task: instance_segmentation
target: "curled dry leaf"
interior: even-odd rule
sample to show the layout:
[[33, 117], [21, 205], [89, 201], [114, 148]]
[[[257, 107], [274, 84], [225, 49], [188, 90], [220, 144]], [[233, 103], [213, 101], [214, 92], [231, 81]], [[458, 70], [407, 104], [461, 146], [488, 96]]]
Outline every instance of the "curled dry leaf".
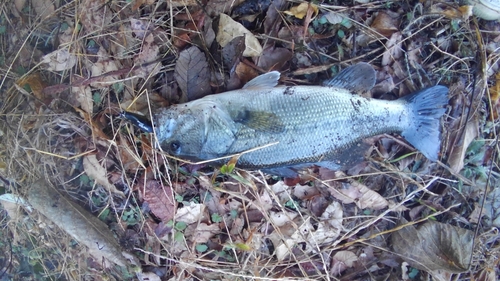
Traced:
[[353, 252], [349, 251], [340, 251], [334, 254], [331, 264], [331, 268], [330, 272], [335, 276], [339, 276], [342, 272], [349, 268], [354, 266], [354, 262], [358, 261], [358, 257]]
[[496, 80], [493, 85], [489, 88], [489, 94], [492, 107], [492, 114], [491, 119], [493, 120], [497, 120], [500, 114], [500, 71], [496, 73], [494, 81], [495, 80]]
[[279, 48], [269, 47], [264, 50], [262, 54], [258, 59], [257, 66], [263, 69], [268, 71], [275, 70], [280, 70], [286, 68], [293, 56], [292, 52], [288, 49], [284, 48]]
[[414, 267], [424, 270], [442, 270], [454, 273], [459, 273], [468, 270], [471, 263], [471, 257], [474, 233], [469, 230], [446, 224], [428, 221], [417, 228], [411, 225], [403, 228], [393, 233], [392, 236], [393, 249], [397, 253], [406, 261]]
[[466, 154], [467, 149], [472, 141], [478, 136], [479, 126], [479, 121], [475, 118], [471, 118], [467, 123], [465, 127], [462, 140], [457, 143], [456, 144], [450, 154], [448, 160], [449, 165], [452, 171], [459, 173], [463, 169], [464, 165], [464, 161]]
[[259, 42], [255, 36], [241, 24], [235, 21], [229, 16], [225, 14], [220, 14], [219, 29], [216, 38], [217, 42], [223, 47], [224, 47], [232, 40], [237, 37], [241, 36], [245, 36], [245, 49], [242, 55], [246, 57], [260, 56], [263, 50]]
[[193, 46], [181, 52], [175, 66], [175, 71], [174, 76], [178, 84], [188, 101], [194, 100], [203, 97], [211, 92], [210, 79], [210, 72], [208, 68], [208, 63], [204, 54], [197, 47]]
[[344, 203], [347, 204], [355, 202], [357, 206], [361, 209], [368, 209], [366, 208], [377, 210], [385, 208], [389, 205], [388, 201], [382, 196], [376, 192], [370, 189], [366, 186], [354, 180], [351, 180], [347, 183], [343, 183], [342, 188], [338, 189], [330, 188], [332, 196], [333, 196]]
[[[111, 59], [109, 55], [102, 46], [97, 53], [98, 61], [94, 63], [87, 61], [87, 65], [90, 69], [91, 72], [94, 77], [114, 71], [118, 70], [118, 66], [115, 60]], [[91, 86], [98, 88], [108, 87], [114, 83], [119, 79], [119, 75], [107, 75], [102, 77], [98, 80], [91, 83]]]
[[394, 32], [398, 31], [399, 21], [399, 14], [394, 15], [384, 12], [380, 11], [377, 15], [372, 24], [371, 27], [372, 28], [382, 35], [387, 37], [391, 36]]
[[149, 34], [145, 39], [141, 48], [140, 52], [134, 59], [135, 65], [140, 66], [140, 67], [134, 70], [134, 75], [146, 79], [157, 74], [160, 69], [160, 63], [154, 63], [158, 58], [159, 50], [159, 46], [154, 42], [154, 38], [153, 34]]
[[121, 197], [125, 197], [124, 192], [117, 190], [115, 186], [109, 182], [107, 175], [107, 171], [101, 164], [97, 159], [96, 155], [86, 155], [83, 160], [83, 165], [84, 169], [88, 176], [92, 179], [97, 183], [101, 185], [107, 190], [112, 193]]
[[[89, 253], [93, 256], [100, 262], [105, 259], [121, 266], [126, 266], [130, 263], [123, 255], [130, 256], [126, 254], [115, 239], [113, 234], [104, 223], [80, 206], [74, 203], [45, 181], [41, 180], [32, 185], [27, 194], [28, 202], [38, 211], [64, 231], [74, 238], [77, 242], [86, 246], [89, 248]], [[136, 264], [139, 263], [132, 261]]]
[[77, 58], [74, 54], [70, 53], [69, 48], [65, 48], [59, 49], [48, 54], [42, 57], [42, 63], [48, 64], [47, 69], [51, 71], [61, 71], [70, 69], [76, 65]]
[[[155, 180], [147, 180], [146, 185], [144, 189], [144, 194], [143, 198], [145, 202], [147, 202], [153, 214], [157, 217], [163, 222], [167, 222], [174, 218], [175, 212], [175, 208], [176, 206], [171, 187], [166, 185], [162, 185], [159, 181]], [[139, 188], [142, 190], [142, 187]]]
[[91, 115], [93, 114], [93, 99], [91, 90], [89, 86], [79, 86], [77, 87], [71, 87], [71, 93], [80, 104], [80, 106], [82, 110]]
[[31, 1], [32, 6], [36, 13], [40, 18], [44, 19], [50, 16], [54, 13], [55, 9], [54, 3], [58, 3], [56, 1], [48, 0], [38, 0], [36, 1]]
[[318, 6], [314, 4], [306, 2], [304, 2], [296, 6], [293, 7], [289, 10], [284, 12], [284, 13], [295, 17], [299, 19], [303, 19], [306, 15], [309, 9], [312, 9], [315, 15], [317, 15], [319, 11]]

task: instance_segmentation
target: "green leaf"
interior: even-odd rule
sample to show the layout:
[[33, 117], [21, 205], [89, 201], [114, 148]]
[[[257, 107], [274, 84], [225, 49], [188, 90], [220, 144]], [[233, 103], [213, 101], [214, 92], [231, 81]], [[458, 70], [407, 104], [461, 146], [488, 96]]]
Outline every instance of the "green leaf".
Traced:
[[108, 208], [107, 208], [99, 214], [99, 219], [103, 221], [106, 220], [106, 219], [110, 213], [110, 209]]
[[175, 229], [179, 231], [182, 231], [186, 229], [187, 228], [187, 224], [184, 222], [177, 222], [175, 225]]
[[183, 196], [181, 195], [176, 194], [175, 196], [175, 200], [178, 202], [182, 203], [184, 200]]
[[343, 30], [341, 29], [340, 28], [337, 32], [337, 36], [342, 39], [343, 38], [345, 37], [345, 34]]
[[197, 244], [199, 245], [195, 245], [197, 246], [195, 247], [197, 251], [202, 253], [208, 250], [208, 246], [204, 244]]
[[5, 25], [1, 25], [0, 28], [0, 35], [2, 35], [6, 33], [7, 27]]
[[183, 242], [184, 240], [184, 234], [181, 232], [176, 232], [174, 235], [174, 240], [177, 242]]
[[293, 200], [289, 200], [285, 203], [285, 207], [291, 208], [292, 209], [297, 210], [298, 206], [298, 204]]
[[96, 92], [94, 92], [93, 95], [93, 100], [95, 104], [100, 104], [102, 100], [101, 97], [100, 93]]
[[217, 223], [223, 222], [222, 221], [222, 217], [217, 213], [213, 213], [211, 216], [211, 218], [212, 222]]
[[112, 89], [113, 89], [115, 93], [119, 93], [123, 92], [124, 88], [124, 83], [120, 82], [119, 83], [115, 83], [112, 85]]
[[237, 217], [238, 214], [237, 210], [233, 209], [230, 211], [230, 215], [232, 219], [233, 217], [233, 219]]
[[352, 23], [350, 19], [347, 17], [343, 17], [343, 18], [340, 24], [345, 27], [347, 28], [351, 28], [352, 27]]

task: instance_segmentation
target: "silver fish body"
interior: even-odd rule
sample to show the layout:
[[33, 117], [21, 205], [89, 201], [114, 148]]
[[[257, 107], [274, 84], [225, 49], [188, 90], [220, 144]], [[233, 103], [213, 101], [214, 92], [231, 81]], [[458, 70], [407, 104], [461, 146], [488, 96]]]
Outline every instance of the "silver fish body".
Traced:
[[[244, 89], [208, 96], [195, 101], [160, 110], [155, 116], [156, 135], [161, 147], [172, 155], [191, 160], [209, 160], [243, 152], [259, 147], [274, 143], [274, 145], [240, 155], [237, 165], [242, 168], [259, 169], [271, 169], [283, 167], [298, 167], [312, 163], [316, 163], [331, 168], [338, 168], [344, 166], [344, 160], [363, 139], [382, 133], [399, 133], [431, 160], [436, 160], [439, 150], [439, 119], [444, 112], [443, 106], [447, 103], [447, 88], [443, 86], [432, 87], [407, 97], [393, 101], [369, 99], [352, 94], [349, 90], [337, 87], [339, 81], [331, 83], [332, 86], [302, 86], [272, 87], [274, 82], [266, 81], [266, 76], [252, 80]], [[344, 79], [342, 83], [350, 83]]]

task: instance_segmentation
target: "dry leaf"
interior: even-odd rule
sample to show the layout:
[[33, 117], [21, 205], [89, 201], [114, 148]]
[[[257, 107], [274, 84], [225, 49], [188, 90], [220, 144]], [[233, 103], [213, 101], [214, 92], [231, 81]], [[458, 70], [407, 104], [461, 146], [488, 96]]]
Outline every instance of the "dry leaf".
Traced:
[[103, 258], [121, 266], [125, 266], [130, 263], [124, 256], [123, 250], [115, 239], [113, 234], [104, 223], [83, 208], [71, 201], [45, 181], [41, 180], [32, 185], [27, 194], [28, 202], [38, 211], [71, 236], [79, 243], [88, 247], [91, 255], [95, 257], [98, 262], [102, 262]]
[[[96, 55], [98, 59], [97, 62], [93, 63], [87, 60], [87, 65], [90, 69], [92, 76], [96, 77], [109, 72], [118, 70], [119, 69], [116, 61], [110, 58], [104, 47], [100, 47]], [[91, 83], [91, 86], [97, 88], [106, 88], [114, 83], [119, 79], [119, 75], [107, 75], [94, 82]]]
[[33, 8], [35, 11], [37, 15], [41, 17], [41, 19], [44, 19], [50, 16], [54, 13], [55, 9], [54, 3], [58, 3], [57, 2], [50, 0], [34, 0], [36, 1], [31, 1]]
[[159, 57], [159, 46], [154, 42], [154, 38], [153, 34], [149, 34], [145, 39], [141, 47], [141, 51], [134, 59], [135, 65], [141, 67], [134, 69], [134, 75], [146, 79], [155, 75], [159, 72], [161, 67], [161, 63], [154, 63]]
[[239, 23], [235, 21], [229, 16], [225, 14], [220, 14], [219, 27], [216, 39], [219, 44], [224, 47], [232, 40], [237, 37], [241, 36], [245, 36], [245, 49], [242, 55], [246, 57], [255, 56], [259, 56], [262, 52], [262, 47], [256, 37], [248, 30], [244, 26]]
[[494, 85], [489, 88], [489, 95], [491, 103], [492, 113], [493, 115], [491, 119], [493, 120], [497, 120], [500, 114], [500, 71], [496, 73]]
[[77, 87], [71, 87], [71, 91], [72, 95], [74, 95], [75, 99], [80, 103], [80, 107], [87, 113], [91, 115], [93, 114], [93, 101], [92, 92], [89, 86], [81, 86]]
[[257, 66], [267, 71], [276, 70], [280, 70], [288, 68], [290, 61], [293, 56], [292, 52], [288, 49], [284, 48], [277, 48], [270, 46], [263, 51], [262, 55], [258, 58]]
[[46, 83], [42, 78], [39, 72], [34, 72], [30, 74], [26, 76], [25, 76], [17, 81], [16, 84], [22, 88], [28, 85], [32, 92], [35, 97], [46, 104], [50, 103], [52, 99], [49, 98], [48, 95], [43, 92], [43, 89], [47, 87]]
[[471, 257], [474, 233], [472, 231], [446, 224], [428, 221], [416, 228], [411, 225], [403, 228], [397, 231], [392, 234], [392, 240], [394, 251], [404, 258], [410, 264], [414, 267], [424, 270], [443, 270], [454, 273], [459, 273], [468, 270], [471, 262], [470, 257]]
[[47, 69], [51, 71], [59, 71], [68, 70], [75, 66], [77, 61], [77, 57], [73, 54], [69, 52], [69, 48], [63, 48], [54, 51], [42, 57], [42, 63], [48, 64]]
[[177, 210], [175, 216], [175, 221], [179, 221], [184, 222], [187, 224], [190, 224], [201, 221], [204, 215], [204, 214], [206, 207], [204, 204], [198, 204], [192, 203], [188, 206], [185, 206]]
[[199, 50], [196, 46], [193, 46], [181, 52], [175, 66], [175, 71], [174, 75], [179, 87], [187, 98], [188, 101], [194, 100], [202, 97], [210, 93], [211, 93], [210, 78], [210, 73], [207, 60], [204, 53]]
[[[174, 218], [176, 206], [171, 187], [163, 185], [157, 180], [147, 180], [145, 185], [143, 198], [145, 202], [147, 202], [152, 213], [157, 217], [163, 222], [166, 223]], [[140, 187], [138, 188], [141, 190], [144, 188]]]
[[353, 252], [349, 251], [340, 251], [336, 253], [335, 254], [332, 259], [330, 273], [334, 275], [335, 276], [339, 276], [342, 272], [351, 267], [353, 267], [354, 263], [358, 260], [358, 257]]
[[286, 14], [291, 15], [297, 18], [302, 19], [306, 16], [308, 9], [312, 9], [315, 15], [317, 15], [319, 11], [317, 5], [311, 3], [305, 2], [293, 7], [289, 10], [283, 12]]
[[[382, 196], [376, 192], [370, 189], [364, 185], [351, 179], [348, 183], [342, 183], [342, 188], [336, 189], [332, 187], [330, 188], [332, 196], [333, 196], [344, 203], [347, 204], [355, 202], [357, 206], [361, 209], [372, 209], [377, 210], [385, 208], [389, 205], [388, 201]], [[346, 176], [342, 172], [337, 172], [341, 177]]]
[[478, 136], [479, 124], [477, 118], [472, 118], [466, 125], [464, 129], [463, 139], [457, 143], [450, 154], [448, 159], [448, 163], [452, 171], [459, 173], [463, 169], [465, 156], [467, 149], [472, 141]]
[[117, 195], [121, 197], [126, 197], [122, 191], [117, 190], [115, 186], [109, 182], [107, 175], [107, 170], [99, 162], [96, 157], [96, 155], [86, 155], [83, 160], [83, 166], [86, 173], [91, 179], [95, 180], [98, 184], [102, 185], [105, 189], [113, 194]]
[[398, 31], [399, 21], [398, 19], [399, 15], [395, 16], [392, 16], [385, 12], [380, 11], [377, 15], [372, 24], [371, 23], [371, 28], [372, 28], [382, 35], [387, 37], [391, 36], [394, 32]]

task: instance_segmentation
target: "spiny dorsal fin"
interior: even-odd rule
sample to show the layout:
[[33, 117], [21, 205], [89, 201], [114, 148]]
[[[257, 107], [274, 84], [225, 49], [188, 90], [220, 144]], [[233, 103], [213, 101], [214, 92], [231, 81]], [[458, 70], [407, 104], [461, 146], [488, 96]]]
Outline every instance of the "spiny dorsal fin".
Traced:
[[251, 80], [243, 86], [243, 89], [252, 90], [263, 89], [267, 89], [272, 88], [276, 86], [280, 77], [280, 73], [277, 71], [272, 71], [258, 76]]
[[336, 76], [332, 79], [326, 82], [324, 86], [331, 86], [345, 89], [356, 92], [368, 91], [372, 89], [375, 84], [376, 80], [376, 73], [372, 66], [366, 63], [359, 63], [343, 70]]

